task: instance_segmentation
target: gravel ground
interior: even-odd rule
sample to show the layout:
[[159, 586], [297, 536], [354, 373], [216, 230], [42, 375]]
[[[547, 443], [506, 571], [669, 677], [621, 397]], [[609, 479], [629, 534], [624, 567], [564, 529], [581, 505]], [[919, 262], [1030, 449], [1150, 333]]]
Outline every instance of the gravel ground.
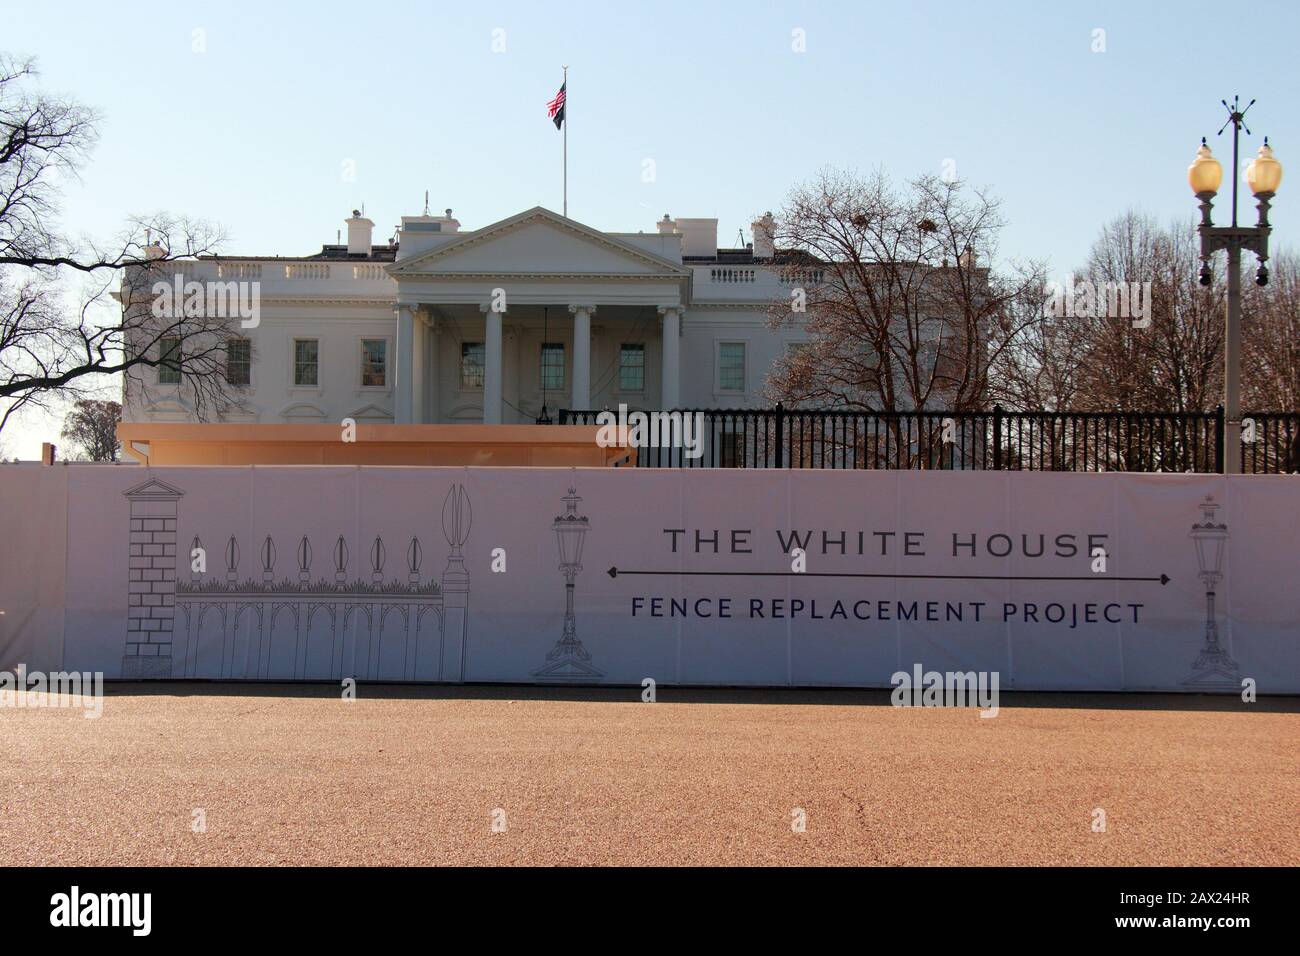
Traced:
[[[1249, 704], [1209, 697], [1003, 694], [1000, 716], [981, 720], [973, 710], [895, 709], [884, 692], [660, 690], [657, 704], [641, 703], [639, 689], [432, 688], [361, 685], [354, 703], [324, 685], [110, 685], [101, 719], [87, 720], [75, 709], [0, 709], [0, 865], [19, 864], [1251, 864], [1300, 865], [1300, 699]], [[1092, 832], [1095, 808], [1105, 810], [1105, 832]], [[797, 807], [807, 816], [804, 833], [792, 829]], [[199, 809], [207, 831], [194, 832]]]

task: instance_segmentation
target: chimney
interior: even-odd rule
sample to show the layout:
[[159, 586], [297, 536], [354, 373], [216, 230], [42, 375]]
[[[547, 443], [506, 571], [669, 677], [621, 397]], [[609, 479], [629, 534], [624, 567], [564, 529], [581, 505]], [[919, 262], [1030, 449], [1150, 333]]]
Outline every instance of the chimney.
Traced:
[[757, 258], [772, 258], [775, 252], [774, 244], [775, 221], [771, 211], [767, 211], [764, 216], [752, 223], [753, 255]]
[[373, 221], [362, 216], [360, 210], [353, 210], [352, 218], [345, 220], [348, 230], [347, 254], [352, 255], [370, 255], [372, 250], [372, 237], [374, 225]]
[[48, 442], [43, 442], [41, 448], [41, 460], [43, 465], [50, 466], [54, 464], [56, 456], [56, 446]]
[[959, 258], [959, 263], [962, 268], [968, 270], [974, 268], [975, 260], [973, 250], [968, 246], [961, 254]]
[[677, 228], [682, 236], [682, 256], [689, 257], [715, 258], [717, 254], [717, 218], [679, 218], [676, 222]]
[[676, 223], [670, 218], [669, 214], [665, 213], [662, 219], [657, 224], [659, 234], [664, 235], [672, 235], [676, 230]]

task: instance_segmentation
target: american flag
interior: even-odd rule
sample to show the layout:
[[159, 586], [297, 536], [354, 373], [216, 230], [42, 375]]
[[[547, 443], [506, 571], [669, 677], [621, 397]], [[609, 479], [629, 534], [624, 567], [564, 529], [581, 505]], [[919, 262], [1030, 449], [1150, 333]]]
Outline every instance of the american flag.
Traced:
[[547, 111], [548, 118], [552, 119], [557, 129], [561, 128], [565, 118], [566, 87], [567, 81], [561, 87], [556, 95], [552, 100], [548, 102]]

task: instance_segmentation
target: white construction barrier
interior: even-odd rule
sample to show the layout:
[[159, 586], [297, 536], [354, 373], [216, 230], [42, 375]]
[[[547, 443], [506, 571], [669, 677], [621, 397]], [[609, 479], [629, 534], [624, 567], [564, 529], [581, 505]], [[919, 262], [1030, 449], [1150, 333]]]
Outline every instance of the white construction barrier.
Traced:
[[898, 670], [997, 671], [1002, 689], [1211, 691], [1238, 693], [1252, 679], [1261, 693], [1300, 693], [1300, 482], [1293, 477], [1111, 474], [347, 467], [162, 468], [10, 465], [0, 474], [0, 669], [102, 671], [109, 678], [566, 682], [887, 687]]

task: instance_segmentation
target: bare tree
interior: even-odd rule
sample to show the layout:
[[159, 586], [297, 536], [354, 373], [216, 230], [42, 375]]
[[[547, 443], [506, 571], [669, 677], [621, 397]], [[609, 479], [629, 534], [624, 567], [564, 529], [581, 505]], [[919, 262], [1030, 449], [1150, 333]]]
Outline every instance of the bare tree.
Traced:
[[[1088, 280], [1095, 288], [1107, 283], [1151, 283], [1150, 324], [1136, 324], [1128, 318], [1106, 315], [1068, 317], [1044, 324], [1037, 350], [1022, 339], [1020, 347], [1033, 352], [1036, 362], [1021, 362], [1008, 371], [1001, 385], [1018, 394], [1021, 406], [1129, 412], [1149, 411], [1210, 412], [1222, 401], [1226, 285], [1221, 261], [1211, 260], [1211, 285], [1199, 285], [1199, 242], [1193, 221], [1179, 221], [1165, 227], [1131, 210], [1104, 226], [1086, 264], [1070, 281]], [[1243, 400], [1247, 409], [1285, 411], [1300, 408], [1300, 257], [1285, 249], [1273, 257], [1270, 283], [1265, 286], [1243, 285]], [[1033, 371], [1049, 382], [1074, 381], [1074, 387], [1056, 392], [1021, 385]]]
[[1024, 287], [1021, 293], [1007, 302], [1006, 310], [1012, 317], [1004, 325], [1012, 331], [1005, 346], [998, 354], [990, 372], [990, 398], [1008, 409], [1058, 411], [1078, 408], [1083, 386], [1083, 371], [1088, 349], [1088, 329], [1081, 323], [1068, 318], [1051, 316], [1045, 308], [1051, 294], [1046, 282], [1040, 281]]
[[1247, 456], [1255, 468], [1272, 471], [1300, 472], [1300, 259], [1293, 250], [1283, 250], [1272, 257], [1269, 284], [1262, 287], [1252, 284], [1245, 286], [1242, 323], [1243, 369], [1242, 373], [1243, 405], [1253, 419], [1253, 447], [1248, 447]]
[[[221, 238], [219, 231], [204, 223], [160, 215], [132, 218], [115, 241], [105, 244], [67, 239], [58, 229], [58, 175], [75, 175], [95, 140], [95, 113], [73, 102], [31, 90], [34, 64], [0, 57], [0, 400], [5, 404], [0, 431], [23, 406], [51, 407], [62, 400], [75, 399], [104, 384], [102, 376], [124, 374], [129, 377], [162, 366], [180, 369], [181, 385], [197, 418], [204, 419], [241, 403], [239, 390], [226, 382], [224, 344], [234, 332], [228, 316], [158, 310], [152, 290], [172, 280], [173, 261], [212, 252]], [[83, 287], [70, 289], [70, 277], [81, 276]], [[120, 308], [109, 300], [120, 296]]]
[[[1098, 290], [1114, 284], [1150, 284], [1149, 322], [1105, 311], [1056, 317], [1039, 325], [1028, 324], [994, 373], [994, 391], [1011, 407], [1028, 410], [1122, 413], [1107, 423], [1093, 422], [1091, 434], [1080, 421], [1044, 421], [1046, 430], [1056, 427], [1064, 457], [1088, 458], [1092, 467], [1154, 468], [1214, 467], [1214, 434], [1206, 416], [1222, 401], [1225, 280], [1221, 262], [1213, 263], [1209, 287], [1199, 285], [1199, 244], [1194, 221], [1179, 221], [1163, 227], [1150, 218], [1129, 210], [1103, 227], [1082, 270], [1065, 280]], [[1245, 407], [1254, 411], [1296, 410], [1300, 391], [1300, 263], [1291, 252], [1275, 256], [1273, 281], [1266, 287], [1246, 286], [1243, 314], [1243, 395]], [[1262, 422], [1269, 468], [1293, 456], [1292, 468], [1300, 469], [1300, 417], [1289, 415]], [[1141, 415], [1147, 412], [1182, 412], [1182, 417]], [[1078, 456], [1080, 439], [1088, 450]]]
[[120, 445], [116, 435], [116, 427], [121, 418], [122, 407], [118, 402], [92, 399], [83, 399], [77, 401], [64, 420], [62, 438], [72, 443], [88, 460], [98, 462], [118, 460]]
[[1243, 405], [1251, 410], [1300, 411], [1300, 257], [1292, 250], [1284, 250], [1270, 260], [1270, 280], [1267, 286], [1247, 285], [1243, 309]]
[[1041, 268], [1032, 266], [1003, 276], [982, 263], [992, 262], [1001, 225], [997, 203], [984, 192], [935, 177], [921, 177], [899, 192], [881, 172], [865, 180], [851, 173], [830, 170], [794, 189], [782, 211], [774, 236], [778, 250], [777, 267], [794, 296], [774, 304], [769, 321], [776, 327], [801, 323], [812, 343], [778, 363], [769, 382], [769, 393], [789, 403], [890, 412], [940, 408], [954, 410], [982, 409], [990, 399], [990, 370], [1032, 316], [1015, 307], [1041, 279]]
[[1213, 409], [1222, 389], [1223, 283], [1217, 280], [1207, 289], [1197, 283], [1198, 243], [1193, 224], [1180, 222], [1163, 229], [1151, 219], [1130, 211], [1103, 227], [1081, 276], [1098, 288], [1108, 283], [1151, 284], [1149, 324], [1131, 321], [1129, 316], [1099, 315], [1078, 319], [1089, 344], [1082, 361], [1080, 399], [1090, 410], [1187, 412]]

